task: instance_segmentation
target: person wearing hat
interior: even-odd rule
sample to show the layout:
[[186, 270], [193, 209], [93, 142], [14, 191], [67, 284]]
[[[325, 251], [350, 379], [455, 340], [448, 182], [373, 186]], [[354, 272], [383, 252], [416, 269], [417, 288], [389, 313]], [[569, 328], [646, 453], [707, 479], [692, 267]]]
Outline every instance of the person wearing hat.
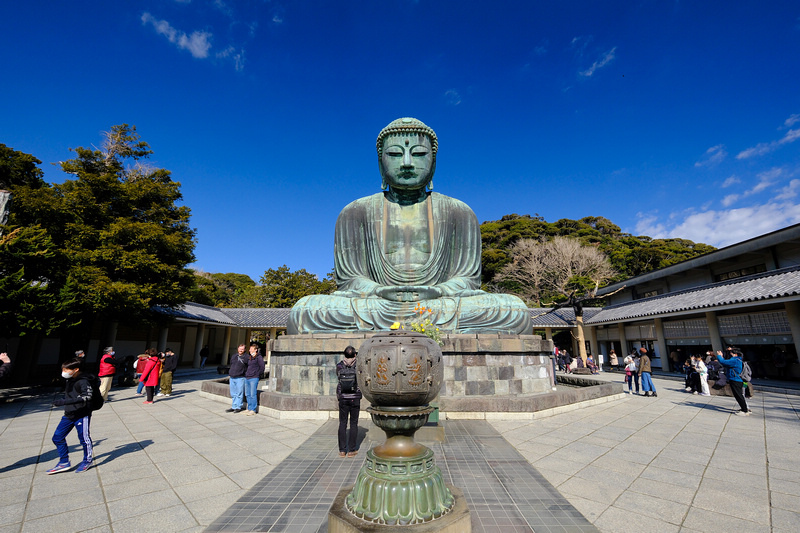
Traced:
[[160, 392], [156, 395], [170, 397], [172, 392], [173, 376], [178, 364], [178, 361], [173, 352], [170, 348], [167, 348], [162, 364], [162, 371], [160, 383]]
[[642, 388], [644, 392], [644, 396], [657, 397], [657, 393], [651, 378], [651, 362], [646, 348], [642, 347], [639, 350], [640, 354], [639, 363], [639, 368], [638, 372], [641, 380]]

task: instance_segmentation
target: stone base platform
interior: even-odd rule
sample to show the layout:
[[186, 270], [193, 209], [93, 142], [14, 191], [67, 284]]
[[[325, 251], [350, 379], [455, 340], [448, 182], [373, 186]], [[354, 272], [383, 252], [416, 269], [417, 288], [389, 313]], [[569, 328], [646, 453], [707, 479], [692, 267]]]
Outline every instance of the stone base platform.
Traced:
[[330, 509], [328, 516], [328, 533], [385, 533], [395, 532], [418, 533], [468, 533], [472, 532], [470, 513], [464, 495], [458, 488], [447, 485], [455, 499], [455, 504], [452, 510], [441, 518], [423, 524], [392, 526], [381, 525], [363, 521], [352, 514], [345, 508], [345, 499], [353, 487], [347, 487], [339, 491]]
[[[463, 398], [532, 395], [551, 392], [555, 385], [551, 357], [553, 342], [534, 335], [464, 334], [445, 334], [442, 345], [444, 374], [440, 398]], [[282, 336], [270, 342], [270, 392], [297, 397], [334, 397], [337, 384], [335, 365], [342, 357], [343, 350], [352, 344], [356, 349], [373, 334], [305, 334], [290, 336]], [[337, 407], [324, 399], [316, 402], [317, 408]], [[279, 409], [285, 402], [274, 399], [275, 407]], [[308, 408], [312, 409], [313, 400], [309, 400]]]

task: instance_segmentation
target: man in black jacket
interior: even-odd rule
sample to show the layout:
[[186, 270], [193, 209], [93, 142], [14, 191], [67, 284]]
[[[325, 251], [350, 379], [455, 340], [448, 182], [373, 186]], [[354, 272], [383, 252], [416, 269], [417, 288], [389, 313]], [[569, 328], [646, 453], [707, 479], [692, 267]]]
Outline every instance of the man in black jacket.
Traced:
[[66, 437], [72, 429], [76, 428], [84, 453], [83, 461], [76, 468], [75, 472], [84, 472], [92, 466], [93, 456], [93, 448], [90, 433], [90, 424], [92, 409], [92, 396], [94, 392], [90, 381], [91, 376], [80, 371], [81, 361], [76, 358], [65, 362], [62, 366], [62, 375], [66, 380], [65, 398], [53, 400], [53, 406], [65, 406], [65, 412], [52, 438], [53, 442], [56, 446], [60, 457], [59, 463], [53, 468], [47, 471], [48, 474], [53, 474], [67, 470], [71, 468]]
[[240, 413], [243, 409], [245, 386], [245, 375], [247, 370], [249, 355], [245, 353], [246, 346], [243, 343], [238, 346], [237, 353], [230, 359], [229, 379], [230, 395], [232, 399], [232, 403], [231, 408], [227, 409], [226, 412], [233, 413]]
[[162, 373], [160, 383], [160, 391], [156, 396], [164, 396], [168, 397], [171, 396], [174, 372], [177, 368], [178, 364], [177, 358], [171, 349], [167, 348], [162, 364]]

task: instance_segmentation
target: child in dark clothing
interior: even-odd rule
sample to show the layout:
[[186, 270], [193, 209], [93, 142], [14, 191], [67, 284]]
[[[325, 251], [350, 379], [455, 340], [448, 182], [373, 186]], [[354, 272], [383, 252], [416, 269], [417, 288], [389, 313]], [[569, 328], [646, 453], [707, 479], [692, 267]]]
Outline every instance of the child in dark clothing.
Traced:
[[66, 440], [67, 436], [74, 426], [77, 430], [79, 440], [83, 448], [84, 454], [83, 460], [76, 468], [75, 472], [84, 472], [92, 466], [93, 456], [93, 450], [90, 432], [90, 424], [92, 409], [92, 399], [93, 389], [90, 380], [91, 376], [80, 371], [81, 361], [76, 358], [65, 362], [62, 366], [62, 375], [66, 380], [65, 398], [52, 401], [54, 406], [65, 406], [64, 415], [55, 432], [52, 439], [57, 448], [60, 458], [59, 463], [53, 468], [47, 471], [48, 474], [54, 474], [71, 468]]

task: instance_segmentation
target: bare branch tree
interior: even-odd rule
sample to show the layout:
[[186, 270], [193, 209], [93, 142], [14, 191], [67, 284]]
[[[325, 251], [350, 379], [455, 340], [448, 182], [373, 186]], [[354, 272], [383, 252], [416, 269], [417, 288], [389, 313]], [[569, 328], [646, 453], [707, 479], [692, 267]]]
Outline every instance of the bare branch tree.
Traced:
[[[605, 254], [595, 247], [582, 245], [578, 240], [564, 237], [556, 237], [549, 241], [540, 241], [523, 239], [514, 244], [511, 249], [512, 262], [502, 268], [495, 277], [495, 281], [513, 285], [517, 292], [530, 303], [541, 305], [541, 301], [557, 297], [569, 297], [579, 290], [591, 294], [595, 293], [600, 284], [612, 278], [616, 273]], [[586, 287], [587, 283], [594, 285], [593, 289]]]

